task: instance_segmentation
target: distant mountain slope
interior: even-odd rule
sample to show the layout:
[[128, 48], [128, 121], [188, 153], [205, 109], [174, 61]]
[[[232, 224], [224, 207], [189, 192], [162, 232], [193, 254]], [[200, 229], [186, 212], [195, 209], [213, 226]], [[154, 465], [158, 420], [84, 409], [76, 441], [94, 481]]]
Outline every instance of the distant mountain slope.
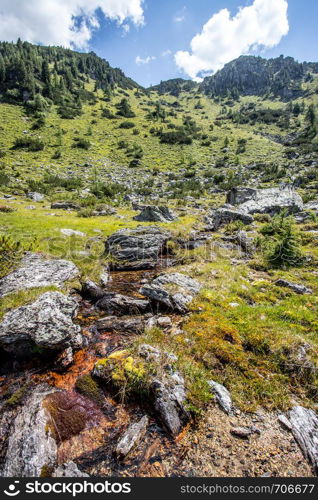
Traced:
[[212, 96], [230, 96], [235, 98], [240, 95], [255, 95], [257, 96], [272, 95], [286, 100], [298, 98], [302, 95], [301, 85], [303, 81], [311, 77], [310, 73], [318, 73], [318, 63], [299, 63], [291, 57], [281, 57], [269, 60], [260, 57], [248, 56], [242, 56], [237, 59], [225, 65], [224, 68], [211, 77], [206, 77], [200, 87], [203, 92]]
[[84, 89], [84, 85], [90, 78], [96, 81], [95, 86], [106, 91], [117, 85], [124, 89], [141, 88], [138, 84], [126, 76], [120, 69], [111, 67], [109, 63], [92, 52], [88, 53], [80, 53], [59, 47], [47, 47], [34, 45], [20, 40], [15, 44], [0, 41], [0, 92], [2, 101], [22, 103], [34, 98], [36, 95], [40, 95], [58, 104], [66, 97], [79, 98], [83, 100], [91, 98]]
[[150, 90], [158, 92], [161, 95], [165, 94], [169, 94], [173, 96], [178, 97], [182, 91], [188, 92], [197, 86], [197, 84], [191, 80], [187, 80], [180, 78], [172, 79], [165, 81], [161, 81], [160, 84], [150, 87], [149, 91]]

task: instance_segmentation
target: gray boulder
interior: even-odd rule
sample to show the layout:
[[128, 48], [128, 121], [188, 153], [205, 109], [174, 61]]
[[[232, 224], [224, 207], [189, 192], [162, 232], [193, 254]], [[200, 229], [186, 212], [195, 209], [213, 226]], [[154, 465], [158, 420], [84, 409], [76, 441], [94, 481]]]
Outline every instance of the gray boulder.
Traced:
[[302, 198], [290, 187], [285, 187], [283, 188], [272, 188], [259, 190], [255, 189], [241, 188], [235, 188], [228, 193], [227, 198], [233, 205], [237, 205], [239, 210], [247, 214], [265, 213], [272, 214], [278, 213], [285, 208], [290, 213], [302, 212], [304, 206]]
[[78, 348], [82, 346], [83, 342], [80, 326], [74, 324], [73, 319], [76, 313], [78, 306], [77, 302], [72, 298], [68, 297], [58, 292], [47, 292], [39, 297], [34, 303], [14, 309], [6, 314], [0, 324], [0, 344], [5, 351], [10, 352], [18, 356], [23, 357], [32, 354], [35, 346], [45, 349], [56, 351], [61, 351], [68, 347]]
[[135, 220], [142, 222], [171, 222], [177, 219], [177, 217], [168, 207], [164, 206], [144, 206], [140, 214], [134, 217], [134, 221]]
[[288, 288], [298, 294], [304, 295], [305, 294], [312, 294], [313, 292], [311, 289], [303, 285], [297, 284], [284, 279], [280, 279], [275, 282], [276, 286]]
[[1, 475], [3, 477], [40, 477], [43, 467], [49, 468], [55, 466], [57, 455], [57, 446], [56, 442], [50, 433], [48, 424], [50, 419], [48, 412], [43, 406], [43, 402], [46, 396], [54, 391], [52, 388], [39, 386], [33, 389], [32, 393], [20, 409], [11, 427], [7, 445], [7, 450]]
[[23, 259], [19, 268], [10, 274], [0, 280], [0, 297], [22, 290], [33, 288], [52, 286], [62, 287], [63, 283], [79, 276], [79, 270], [72, 262], [65, 260], [46, 259], [39, 255], [31, 253], [27, 253]]
[[201, 287], [198, 281], [195, 280], [190, 277], [180, 273], [165, 273], [152, 280], [151, 283], [143, 285], [139, 292], [146, 296], [154, 304], [158, 307], [177, 312], [183, 314], [188, 312], [188, 305], [199, 292]]
[[186, 395], [185, 383], [183, 377], [177, 372], [172, 372], [172, 373], [164, 375], [163, 378], [154, 380], [151, 385], [151, 389], [154, 399], [154, 407], [157, 414], [163, 425], [172, 436], [177, 436], [189, 419], [189, 414], [185, 407]]
[[106, 253], [112, 260], [112, 268], [119, 270], [150, 269], [156, 267], [157, 263], [161, 256], [165, 253], [167, 242], [170, 236], [169, 233], [157, 227], [149, 226], [132, 229], [126, 229], [120, 230], [109, 237], [106, 242]]
[[115, 316], [134, 315], [139, 315], [145, 312], [149, 309], [149, 301], [119, 294], [113, 293], [106, 293], [101, 299], [97, 301], [96, 306], [99, 309], [106, 312], [109, 315]]

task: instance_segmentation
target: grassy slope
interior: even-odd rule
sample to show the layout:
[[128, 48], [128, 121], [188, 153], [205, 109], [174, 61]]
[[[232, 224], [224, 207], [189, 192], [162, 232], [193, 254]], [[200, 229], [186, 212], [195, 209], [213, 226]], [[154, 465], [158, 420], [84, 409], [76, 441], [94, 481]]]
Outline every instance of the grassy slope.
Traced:
[[[270, 407], [285, 407], [289, 405], [291, 393], [305, 404], [312, 404], [317, 395], [317, 382], [315, 377], [305, 380], [283, 368], [297, 345], [306, 342], [314, 347], [310, 358], [316, 362], [317, 343], [317, 300], [316, 296], [302, 297], [276, 287], [271, 283], [281, 276], [306, 284], [318, 292], [315, 265], [288, 271], [255, 272], [247, 264], [231, 265], [232, 255], [204, 256], [198, 250], [194, 261], [182, 265], [179, 269], [200, 279], [205, 289], [194, 305], [194, 313], [185, 326], [186, 335], [168, 338], [169, 348], [179, 353], [181, 368], [187, 377], [191, 392], [191, 402], [197, 410], [210, 397], [206, 384], [207, 379], [212, 378], [226, 383], [232, 392], [236, 403], [249, 410], [260, 404]], [[216, 136], [217, 140], [208, 147], [201, 146], [199, 140], [186, 147], [161, 145], [158, 138], [149, 135], [149, 128], [161, 125], [146, 120], [149, 96], [137, 97], [129, 91], [131, 105], [137, 116], [133, 120], [141, 134], [134, 136], [132, 130], [127, 131], [117, 128], [122, 119], [110, 120], [101, 117], [101, 105], [115, 110], [115, 105], [123, 96], [119, 93], [111, 103], [100, 102], [94, 106], [86, 106], [82, 116], [74, 120], [61, 120], [53, 109], [48, 115], [45, 129], [30, 133], [44, 137], [46, 149], [38, 153], [10, 150], [16, 137], [21, 136], [31, 125], [22, 108], [1, 104], [0, 148], [8, 151], [2, 161], [5, 171], [16, 176], [22, 188], [28, 178], [41, 178], [45, 170], [68, 176], [71, 171], [89, 181], [97, 175], [93, 167], [83, 165], [88, 162], [98, 167], [98, 179], [102, 178], [117, 165], [128, 166], [129, 160], [124, 151], [117, 148], [118, 141], [124, 139], [142, 146], [144, 153], [142, 166], [176, 172], [194, 160], [198, 169], [202, 165], [208, 170], [221, 155], [225, 137], [229, 138], [230, 160], [234, 160], [238, 138], [248, 138], [246, 153], [239, 155], [239, 161], [243, 166], [258, 161], [284, 163], [282, 146], [255, 134], [256, 129], [260, 127], [273, 134], [283, 132], [275, 126], [260, 126], [252, 128], [248, 125], [235, 126], [229, 121], [211, 131], [210, 126], [221, 111], [221, 106], [204, 97], [199, 97], [204, 109], [193, 109], [198, 100], [193, 94], [182, 94], [179, 100], [183, 109], [176, 118], [169, 118], [173, 124], [181, 124], [183, 115], [188, 112], [208, 136]], [[0, 214], [0, 232], [18, 239], [30, 241], [36, 238], [34, 249], [52, 255], [71, 259], [79, 266], [84, 275], [96, 280], [105, 261], [102, 254], [104, 238], [119, 228], [134, 226], [133, 211], [121, 207], [117, 213], [124, 217], [80, 218], [74, 213], [51, 210], [48, 202], [35, 203], [19, 197], [6, 203], [17, 210], [10, 214]], [[2, 303], [0, 314], [13, 307], [31, 300], [41, 291], [37, 290], [8, 297]], [[74, 136], [85, 136], [93, 119], [98, 121], [92, 126], [92, 148], [88, 151], [72, 148]], [[189, 215], [168, 226], [177, 232], [188, 232], [196, 221], [195, 216]], [[167, 337], [157, 331], [147, 333], [141, 340], [167, 347]], [[87, 233], [85, 238], [67, 238], [60, 234], [60, 228], [70, 228]], [[317, 258], [317, 241], [313, 238], [306, 242], [305, 251]], [[61, 147], [57, 143], [56, 132], [60, 127], [65, 131]], [[258, 100], [262, 106], [279, 107], [282, 103]], [[62, 149], [61, 160], [51, 160], [55, 149]], [[237, 106], [255, 99], [243, 98]], [[36, 205], [36, 210], [27, 210], [26, 205]], [[174, 102], [175, 98], [168, 96], [165, 101]], [[152, 93], [151, 100], [156, 101], [158, 96]], [[230, 303], [238, 303], [239, 307], [232, 307]], [[316, 94], [311, 100], [318, 103]], [[221, 200], [211, 199], [217, 203]], [[54, 212], [56, 216], [47, 215]]]

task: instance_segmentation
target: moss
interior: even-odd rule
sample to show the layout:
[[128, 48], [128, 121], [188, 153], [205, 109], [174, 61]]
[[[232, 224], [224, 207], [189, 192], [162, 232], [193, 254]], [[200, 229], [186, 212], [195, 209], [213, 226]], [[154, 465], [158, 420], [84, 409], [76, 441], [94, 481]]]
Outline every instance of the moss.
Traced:
[[16, 391], [4, 402], [3, 407], [4, 409], [13, 408], [19, 405], [22, 401], [26, 393], [30, 386], [30, 384], [26, 383]]
[[100, 406], [103, 402], [104, 396], [101, 390], [96, 382], [89, 373], [78, 378], [75, 385], [76, 390], [81, 394], [87, 397], [93, 401]]
[[51, 478], [54, 471], [54, 467], [50, 465], [46, 464], [42, 466], [40, 474], [40, 478]]

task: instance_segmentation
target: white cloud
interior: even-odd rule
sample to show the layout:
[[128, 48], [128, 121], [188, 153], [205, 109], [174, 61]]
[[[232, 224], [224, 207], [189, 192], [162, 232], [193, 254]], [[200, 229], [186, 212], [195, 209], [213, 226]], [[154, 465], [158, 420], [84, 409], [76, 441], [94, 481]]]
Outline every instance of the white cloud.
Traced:
[[228, 62], [244, 54], [249, 54], [258, 47], [270, 48], [276, 46], [289, 31], [289, 26], [287, 13], [288, 7], [288, 0], [254, 0], [253, 4], [244, 8], [240, 8], [236, 16], [232, 17], [228, 9], [223, 9], [213, 15], [203, 27], [201, 33], [196, 35], [191, 42], [191, 51], [178, 51], [175, 55], [176, 65], [194, 79], [199, 81], [202, 74], [210, 74], [220, 69]]
[[171, 55], [172, 53], [173, 52], [169, 49], [166, 50], [161, 53], [162, 58], [163, 57], [166, 57]]
[[[0, 0], [0, 34], [1, 40], [15, 41], [19, 37], [32, 43], [42, 43], [50, 45], [61, 45], [67, 47], [87, 48], [88, 43], [92, 36], [92, 32], [100, 27], [97, 15], [97, 9], [100, 9], [107, 18], [117, 21], [119, 26], [128, 21], [141, 26], [144, 22], [142, 5], [144, 0], [14, 0]], [[81, 23], [77, 22], [80, 15]]]
[[156, 59], [156, 57], [154, 56], [148, 56], [145, 58], [143, 58], [138, 55], [135, 60], [136, 64], [139, 65], [144, 65], [148, 64], [152, 61]]
[[175, 23], [182, 23], [186, 18], [186, 11], [187, 9], [185, 5], [175, 16], [173, 20], [174, 20]]

